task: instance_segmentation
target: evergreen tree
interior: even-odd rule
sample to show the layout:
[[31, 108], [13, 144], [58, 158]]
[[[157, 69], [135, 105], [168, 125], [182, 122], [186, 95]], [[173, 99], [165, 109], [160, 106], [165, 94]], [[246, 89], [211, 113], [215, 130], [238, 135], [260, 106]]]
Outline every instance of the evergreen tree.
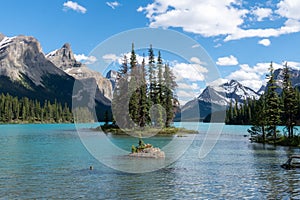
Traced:
[[139, 115], [139, 120], [140, 118], [139, 125], [141, 127], [143, 127], [148, 123], [149, 119], [149, 114], [148, 116], [149, 110], [149, 103], [147, 95], [147, 90], [146, 73], [145, 64], [145, 60], [144, 57], [142, 62], [141, 69], [141, 75], [140, 93], [140, 99], [139, 106], [140, 104]]
[[148, 51], [149, 57], [149, 68], [148, 72], [149, 78], [149, 95], [151, 103], [151, 104], [155, 104], [157, 103], [156, 88], [156, 80], [155, 57], [154, 52], [151, 44], [150, 47]]
[[258, 101], [253, 100], [255, 101], [254, 102], [252, 106], [252, 112], [251, 112], [253, 116], [251, 122], [252, 126], [253, 125], [248, 131], [251, 135], [252, 136], [256, 136], [261, 135], [261, 139], [259, 138], [258, 138], [261, 142], [265, 143], [266, 139], [266, 130], [267, 122], [266, 117], [266, 100], [265, 95], [262, 95]]
[[117, 77], [114, 93], [113, 97], [112, 106], [114, 117], [120, 127], [125, 128], [129, 128], [129, 124], [126, 117], [127, 116], [129, 115], [129, 111], [126, 109], [124, 109], [124, 105], [129, 105], [129, 88], [128, 82], [129, 72], [128, 61], [126, 55], [124, 55], [123, 62], [118, 72]]
[[166, 63], [165, 67], [164, 74], [163, 74], [165, 82], [165, 86], [163, 90], [164, 94], [165, 107], [166, 113], [166, 119], [165, 126], [168, 127], [169, 127], [174, 117], [174, 113], [175, 107], [179, 106], [179, 102], [178, 104], [175, 104], [179, 101], [176, 98], [174, 93], [175, 89], [177, 86], [175, 79], [175, 77], [172, 72], [169, 66]]
[[268, 87], [266, 97], [266, 117], [267, 121], [268, 129], [269, 134], [273, 136], [274, 140], [274, 142], [277, 138], [277, 125], [280, 124], [280, 117], [281, 113], [280, 102], [278, 95], [276, 91], [277, 87], [274, 77], [274, 72], [273, 65], [271, 62], [269, 70], [270, 71], [268, 76], [269, 80], [268, 83]]
[[137, 124], [139, 123], [139, 102], [140, 88], [138, 84], [140, 83], [138, 80], [138, 73], [139, 73], [138, 69], [136, 56], [134, 48], [134, 44], [132, 44], [132, 48], [130, 60], [130, 68], [131, 72], [130, 76], [129, 89], [130, 98], [129, 105], [129, 113], [132, 120]]
[[282, 118], [288, 132], [288, 137], [291, 138], [292, 138], [294, 134], [293, 132], [295, 124], [296, 126], [297, 105], [296, 92], [294, 88], [293, 88], [290, 80], [290, 76], [288, 67], [287, 62], [284, 67], [283, 74], [283, 91], [282, 95], [283, 103], [283, 118]]

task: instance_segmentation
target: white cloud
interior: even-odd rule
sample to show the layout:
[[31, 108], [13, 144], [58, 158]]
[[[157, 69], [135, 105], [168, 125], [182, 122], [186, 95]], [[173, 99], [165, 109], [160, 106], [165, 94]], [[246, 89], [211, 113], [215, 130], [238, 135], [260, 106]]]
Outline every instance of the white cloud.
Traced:
[[200, 44], [196, 44], [192, 46], [192, 48], [196, 48], [200, 47]]
[[300, 1], [298, 0], [282, 0], [277, 4], [278, 10], [275, 12], [280, 15], [282, 15], [281, 16], [289, 19], [300, 20], [300, 14], [299, 10], [300, 6]]
[[268, 39], [263, 39], [259, 41], [258, 44], [260, 44], [264, 46], [270, 46], [271, 45], [271, 41]]
[[[224, 41], [237, 40], [244, 38], [257, 37], [263, 38], [276, 37], [281, 35], [300, 32], [300, 12], [298, 11], [300, 6], [300, 1], [294, 0], [282, 0], [275, 6], [271, 5], [268, 1], [253, 10], [245, 8], [243, 1], [237, 0], [213, 0], [209, 1], [179, 0], [155, 0], [144, 7], [140, 7], [136, 10], [139, 12], [144, 12], [149, 21], [149, 26], [166, 28], [171, 27], [181, 28], [185, 31], [201, 35], [205, 37], [225, 36]], [[267, 18], [272, 20], [276, 20], [276, 27], [260, 28], [252, 28], [251, 26], [257, 27], [255, 23], [249, 23], [249, 21], [253, 21], [253, 14], [258, 21], [262, 21]], [[276, 18], [271, 17], [276, 13]]]
[[[269, 71], [270, 63], [257, 63], [255, 66], [251, 67], [249, 65], [245, 64], [240, 65], [240, 69], [231, 73], [230, 75], [226, 77], [227, 79], [231, 80], [231, 79], [239, 81], [242, 84], [256, 91], [259, 90], [262, 85], [266, 83], [266, 75]], [[273, 63], [273, 67], [275, 70], [279, 68], [283, 68], [281, 64]]]
[[262, 21], [266, 18], [269, 18], [272, 14], [273, 13], [272, 9], [268, 8], [259, 8], [259, 7], [255, 9], [251, 12], [257, 17], [257, 21]]
[[186, 1], [178, 0], [154, 0], [154, 3], [149, 4], [145, 7], [140, 7], [137, 11], [146, 13], [146, 17], [150, 20], [150, 27], [181, 27], [184, 31], [200, 34], [207, 37], [212, 36], [225, 35], [230, 33], [234, 33], [235, 29], [243, 24], [243, 17], [249, 12], [245, 9], [237, 8], [239, 3], [237, 0], [216, 0], [204, 1], [184, 0]]
[[70, 1], [68, 1], [63, 4], [65, 12], [66, 11], [70, 9], [75, 11], [78, 12], [85, 14], [87, 11], [88, 10], [84, 7], [80, 5], [76, 2]]
[[238, 65], [238, 61], [237, 58], [232, 55], [231, 55], [227, 57], [222, 57], [218, 58], [218, 61], [216, 63], [217, 65], [222, 66], [233, 66]]
[[107, 5], [113, 9], [115, 9], [117, 7], [121, 6], [121, 4], [119, 2], [115, 1], [113, 2], [106, 2]]
[[[112, 53], [110, 54], [106, 54], [101, 57], [105, 60], [106, 63], [116, 62], [114, 63], [122, 64], [124, 59], [124, 55], [126, 55], [128, 63], [130, 62], [130, 60], [131, 52], [129, 52], [124, 54], [118, 55]], [[147, 65], [148, 61], [148, 57], [144, 57], [138, 54], [136, 54], [136, 58], [138, 63], [142, 63], [143, 59], [145, 59], [145, 62]], [[155, 59], [157, 59], [156, 56]]]
[[211, 82], [207, 83], [207, 85], [212, 86], [218, 86], [223, 84], [229, 81], [227, 80], [229, 79], [218, 78], [220, 79], [217, 79]]
[[236, 40], [244, 38], [259, 37], [263, 38], [266, 37], [277, 37], [281, 35], [287, 34], [300, 32], [300, 21], [295, 20], [291, 19], [287, 19], [289, 20], [286, 20], [283, 26], [279, 28], [256, 29], [246, 29], [248, 30], [240, 29], [236, 29], [235, 33], [231, 34], [226, 37], [224, 41]]
[[204, 67], [198, 64], [177, 63], [176, 63], [175, 63], [173, 67], [172, 68], [173, 72], [177, 79], [177, 81], [179, 81], [183, 79], [186, 79], [190, 81], [201, 81], [205, 80], [205, 78], [204, 74], [208, 72], [207, 68]]
[[287, 62], [288, 66], [288, 67], [298, 70], [300, 70], [300, 63], [298, 62], [289, 61]]
[[182, 82], [179, 82], [178, 85], [178, 89], [181, 90], [199, 90], [200, 88], [198, 84], [196, 83], [192, 83], [190, 84]]
[[206, 63], [201, 61], [198, 57], [192, 57], [191, 59], [190, 57], [190, 62], [201, 65], [205, 65]]
[[[118, 61], [122, 58], [120, 57], [115, 54], [106, 54], [105, 56], [104, 54], [102, 58], [106, 61], [105, 62], [109, 63]], [[120, 64], [123, 62], [119, 62]]]
[[87, 56], [83, 54], [79, 54], [77, 55], [75, 54], [74, 56], [77, 61], [82, 62], [85, 64], [92, 64], [96, 62], [97, 60], [98, 59], [94, 56]]

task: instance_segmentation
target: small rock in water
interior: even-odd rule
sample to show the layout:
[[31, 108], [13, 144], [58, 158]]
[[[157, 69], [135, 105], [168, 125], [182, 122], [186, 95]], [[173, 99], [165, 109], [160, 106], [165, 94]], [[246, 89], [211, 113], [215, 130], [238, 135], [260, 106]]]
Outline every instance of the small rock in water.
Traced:
[[165, 158], [165, 153], [158, 148], [149, 147], [151, 148], [146, 148], [140, 151], [141, 152], [136, 152], [129, 154], [129, 156], [136, 157], [154, 158]]

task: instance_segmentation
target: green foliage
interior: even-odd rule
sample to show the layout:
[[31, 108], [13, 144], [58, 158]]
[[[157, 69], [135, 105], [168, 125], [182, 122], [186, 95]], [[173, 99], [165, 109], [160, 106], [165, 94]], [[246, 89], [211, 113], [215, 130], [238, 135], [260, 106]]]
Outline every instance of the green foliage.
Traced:
[[282, 95], [283, 107], [283, 111], [282, 120], [284, 123], [286, 127], [288, 134], [288, 138], [290, 138], [294, 136], [294, 126], [296, 125], [297, 111], [299, 103], [298, 101], [297, 103], [296, 91], [292, 86], [290, 79], [290, 76], [288, 66], [286, 62], [283, 73], [284, 78], [283, 81], [283, 91]]
[[[292, 87], [288, 66], [285, 64], [283, 72], [283, 89], [281, 95], [276, 92], [278, 86], [275, 82], [274, 77], [274, 70], [271, 62], [270, 68], [270, 72], [268, 76], [268, 88], [265, 94], [262, 95], [259, 100], [247, 100], [244, 104], [239, 106], [236, 103], [235, 106], [230, 105], [226, 113], [226, 124], [249, 124], [253, 125], [248, 131], [255, 139], [256, 141], [263, 142], [270, 142], [271, 138], [273, 145], [278, 143], [283, 144], [287, 143], [292, 145], [297, 144], [296, 137], [294, 132], [295, 126], [300, 124], [300, 95], [298, 90]], [[277, 125], [284, 125], [287, 133], [288, 140], [281, 142], [277, 140], [279, 132], [277, 129]], [[284, 140], [281, 137], [280, 140]]]
[[0, 122], [3, 123], [59, 123], [63, 122], [64, 123], [73, 121], [73, 116], [66, 103], [63, 108], [62, 105], [56, 101], [52, 102], [46, 100], [42, 106], [39, 101], [35, 100], [31, 100], [26, 97], [20, 98], [14, 97], [9, 94], [4, 95], [3, 92], [0, 96]]
[[[116, 86], [114, 93], [114, 100], [112, 104], [116, 120], [121, 128], [135, 128], [125, 124], [128, 120], [122, 120], [122, 116], [128, 114], [137, 127], [144, 127], [148, 125], [152, 125], [156, 127], [170, 126], [174, 117], [174, 107], [178, 107], [178, 101], [175, 97], [174, 91], [177, 85], [175, 81], [175, 77], [172, 72], [169, 66], [163, 64], [163, 61], [160, 50], [158, 53], [157, 64], [155, 64], [155, 56], [151, 44], [148, 51], [149, 55], [149, 62], [147, 67], [144, 58], [141, 64], [137, 63], [136, 54], [134, 49], [134, 45], [132, 45], [129, 67], [127, 64], [127, 57], [124, 58], [124, 62], [120, 67], [119, 73]], [[158, 108], [155, 112], [155, 119], [150, 119], [150, 108], [155, 105], [161, 105], [154, 108]], [[129, 113], [126, 113], [122, 107], [124, 104], [129, 106]]]

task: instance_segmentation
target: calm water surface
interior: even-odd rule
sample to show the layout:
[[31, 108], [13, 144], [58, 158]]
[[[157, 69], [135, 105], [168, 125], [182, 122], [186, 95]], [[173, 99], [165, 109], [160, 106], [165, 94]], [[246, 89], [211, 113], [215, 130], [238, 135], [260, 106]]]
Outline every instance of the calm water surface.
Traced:
[[[247, 126], [224, 126], [221, 136], [212, 151], [203, 159], [198, 158], [199, 150], [203, 141], [203, 136], [209, 125], [205, 124], [200, 124], [200, 134], [198, 134], [190, 147], [180, 159], [171, 165], [154, 172], [139, 174], [131, 174], [114, 170], [107, 167], [99, 162], [88, 153], [78, 136], [75, 126], [70, 124], [58, 124], [54, 125], [0, 125], [0, 199], [73, 199], [77, 198], [90, 199], [300, 199], [300, 170], [284, 170], [279, 166], [286, 161], [289, 155], [300, 152], [297, 148], [276, 147], [267, 145], [254, 144], [248, 143], [248, 137], [244, 137], [247, 132]], [[109, 136], [110, 140], [119, 147], [130, 150], [131, 144], [136, 143], [136, 139], [122, 136]], [[161, 137], [146, 138], [145, 141], [161, 147], [170, 141], [170, 137]], [[124, 157], [130, 165], [131, 159]], [[94, 170], [89, 170], [90, 165], [94, 166]], [[92, 141], [94, 133], [89, 133]], [[189, 140], [188, 137], [181, 140]], [[86, 125], [91, 127], [96, 125]], [[87, 134], [91, 131], [86, 130]]]

